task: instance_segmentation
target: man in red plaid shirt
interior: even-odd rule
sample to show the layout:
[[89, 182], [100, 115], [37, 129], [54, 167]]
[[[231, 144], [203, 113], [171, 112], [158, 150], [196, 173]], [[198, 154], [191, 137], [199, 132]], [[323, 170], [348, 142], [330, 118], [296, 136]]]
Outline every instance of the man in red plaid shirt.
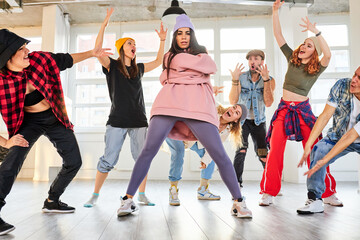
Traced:
[[[5, 204], [5, 198], [9, 193], [27, 155], [31, 148], [40, 136], [44, 135], [52, 142], [63, 159], [63, 167], [52, 184], [48, 193], [48, 198], [44, 200], [43, 212], [74, 212], [76, 209], [58, 200], [80, 168], [82, 163], [79, 148], [73, 131], [73, 127], [67, 115], [60, 77], [60, 71], [70, 68], [76, 63], [91, 57], [96, 57], [108, 55], [107, 49], [96, 48], [87, 52], [72, 54], [56, 54], [45, 52], [34, 52], [30, 53], [26, 46], [29, 41], [5, 29], [0, 29], [0, 111], [8, 130], [9, 140], [0, 136], [0, 145], [10, 150], [0, 166], [0, 210]], [[6, 234], [16, 228], [7, 223], [0, 218], [0, 235]]]

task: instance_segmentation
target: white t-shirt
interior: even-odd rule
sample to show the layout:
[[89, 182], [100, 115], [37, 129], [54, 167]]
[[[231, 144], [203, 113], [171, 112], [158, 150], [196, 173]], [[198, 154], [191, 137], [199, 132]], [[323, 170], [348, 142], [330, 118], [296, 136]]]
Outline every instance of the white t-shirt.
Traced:
[[[353, 108], [350, 115], [350, 120], [347, 129], [348, 132], [351, 128], [354, 128], [359, 135], [360, 136], [360, 120], [357, 124], [356, 121], [357, 116], [360, 114], [360, 100], [353, 96], [352, 100], [353, 106]], [[354, 142], [355, 143], [360, 143], [360, 137], [358, 137]]]
[[[255, 118], [253, 106], [253, 101], [251, 98], [251, 104], [250, 108], [248, 112], [247, 119], [252, 120], [256, 119]], [[255, 82], [253, 82], [253, 85], [255, 89]]]

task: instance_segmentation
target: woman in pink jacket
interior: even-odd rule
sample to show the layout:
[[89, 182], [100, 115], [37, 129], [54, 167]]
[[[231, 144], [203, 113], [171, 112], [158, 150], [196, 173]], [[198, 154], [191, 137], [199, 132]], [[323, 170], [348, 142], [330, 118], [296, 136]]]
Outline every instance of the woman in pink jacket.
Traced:
[[[121, 206], [118, 210], [118, 216], [127, 215], [138, 209], [132, 199], [137, 189], [149, 170], [150, 165], [161, 145], [167, 136], [173, 139], [180, 140], [199, 140], [206, 149], [219, 168], [220, 174], [222, 178], [235, 200], [231, 212], [238, 217], [252, 217], [252, 213], [246, 206], [245, 201], [241, 195], [235, 172], [231, 162], [223, 146], [218, 132], [219, 120], [216, 109], [213, 94], [213, 89], [210, 82], [210, 75], [216, 72], [216, 64], [207, 53], [206, 48], [198, 44], [194, 32], [194, 27], [187, 15], [183, 14], [177, 17], [173, 32], [174, 32], [172, 44], [168, 53], [164, 56], [163, 69], [160, 79], [163, 86], [155, 100], [151, 112], [151, 118], [144, 147], [134, 167], [128, 187], [126, 196], [121, 200]], [[233, 119], [238, 119], [234, 114]], [[239, 112], [235, 114], [243, 114]]]

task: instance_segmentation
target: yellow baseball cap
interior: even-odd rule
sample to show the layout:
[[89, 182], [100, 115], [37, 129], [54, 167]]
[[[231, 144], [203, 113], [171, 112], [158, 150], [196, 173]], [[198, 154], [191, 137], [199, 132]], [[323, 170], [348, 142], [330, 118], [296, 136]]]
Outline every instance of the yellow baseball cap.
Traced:
[[135, 40], [131, 38], [127, 37], [123, 38], [121, 38], [116, 41], [115, 44], [116, 49], [117, 47], [117, 52], [120, 53], [120, 50], [124, 43], [129, 39], [133, 40], [135, 43]]

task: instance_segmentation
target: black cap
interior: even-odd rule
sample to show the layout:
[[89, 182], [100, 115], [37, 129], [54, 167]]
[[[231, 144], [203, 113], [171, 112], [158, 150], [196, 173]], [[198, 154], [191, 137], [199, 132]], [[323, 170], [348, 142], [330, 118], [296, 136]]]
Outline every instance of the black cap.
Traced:
[[19, 36], [12, 32], [11, 32], [7, 29], [1, 29], [0, 32], [0, 69], [1, 69], [6, 66], [7, 61], [15, 54], [20, 47], [26, 43], [29, 43], [30, 41]]

